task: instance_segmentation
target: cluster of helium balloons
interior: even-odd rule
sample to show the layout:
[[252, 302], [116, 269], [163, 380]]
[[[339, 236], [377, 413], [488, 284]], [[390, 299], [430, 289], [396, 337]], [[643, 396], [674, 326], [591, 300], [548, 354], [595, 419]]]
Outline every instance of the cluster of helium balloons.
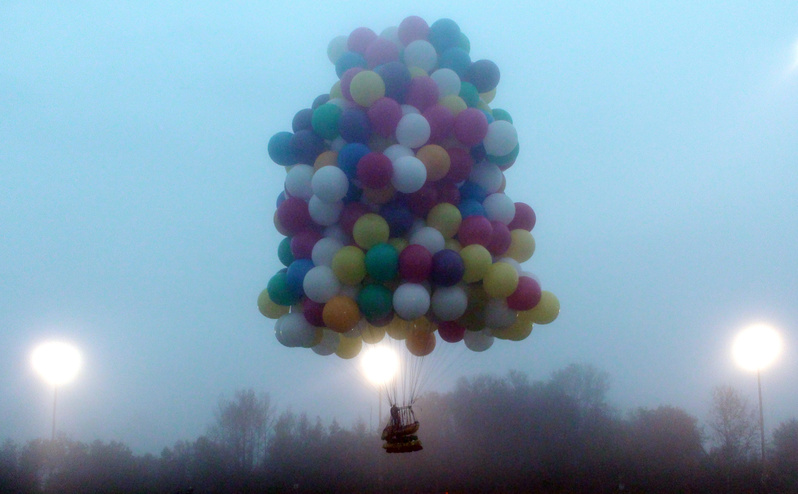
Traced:
[[364, 343], [376, 343], [387, 337], [404, 341], [411, 354], [422, 357], [433, 351], [439, 338], [452, 344], [461, 341], [472, 351], [486, 351], [496, 338], [520, 341], [530, 334], [533, 324], [551, 323], [559, 313], [559, 301], [520, 265], [534, 254], [535, 213], [529, 205], [511, 200], [505, 193], [505, 171], [515, 163], [520, 149], [510, 113], [490, 107], [501, 75], [492, 60], [471, 60], [469, 41], [454, 21], [442, 18], [431, 25], [413, 15], [378, 35], [364, 26], [332, 40], [327, 51], [339, 79], [329, 93], [317, 97], [310, 108], [300, 110], [292, 120], [292, 132], [277, 132], [268, 143], [269, 158], [287, 169], [284, 192], [278, 198], [274, 224], [284, 237], [278, 248], [278, 258], [286, 266], [274, 275], [258, 299], [260, 312], [276, 320], [276, 337], [285, 346], [312, 348], [317, 354], [353, 358]]

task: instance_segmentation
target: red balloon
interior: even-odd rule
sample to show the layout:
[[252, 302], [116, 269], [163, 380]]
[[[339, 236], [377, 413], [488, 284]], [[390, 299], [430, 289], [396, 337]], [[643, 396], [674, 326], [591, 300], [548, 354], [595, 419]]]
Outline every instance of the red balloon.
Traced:
[[373, 189], [379, 189], [385, 187], [390, 184], [393, 172], [393, 166], [391, 160], [382, 153], [372, 152], [363, 156], [357, 163], [357, 177], [365, 187]]
[[483, 112], [475, 108], [468, 108], [459, 113], [455, 118], [453, 128], [456, 139], [463, 144], [470, 147], [475, 146], [481, 142], [487, 134], [488, 128], [487, 118]]
[[459, 188], [455, 184], [451, 182], [447, 182], [439, 181], [437, 184], [439, 196], [439, 204], [444, 202], [452, 204], [456, 206], [460, 203], [461, 198]]
[[505, 253], [510, 246], [512, 239], [508, 226], [499, 221], [494, 220], [490, 222], [493, 230], [492, 231], [490, 243], [488, 244], [487, 248], [490, 253], [495, 256], [499, 256]]
[[458, 240], [463, 247], [474, 244], [478, 244], [487, 247], [491, 240], [493, 227], [490, 222], [486, 217], [478, 215], [473, 215], [463, 219], [457, 234]]
[[463, 182], [468, 178], [472, 170], [473, 164], [473, 159], [468, 149], [454, 147], [447, 149], [450, 159], [450, 168], [447, 174], [444, 178], [448, 181], [455, 183]]
[[317, 231], [310, 229], [305, 229], [292, 237], [290, 243], [291, 252], [295, 259], [311, 259], [312, 250], [318, 240], [322, 239], [322, 235]]
[[507, 306], [513, 310], [524, 311], [529, 310], [537, 306], [540, 301], [542, 292], [539, 283], [531, 277], [525, 276], [520, 276], [516, 290], [506, 298]]
[[415, 244], [411, 244], [404, 248], [399, 256], [399, 273], [401, 278], [410, 282], [419, 283], [428, 279], [432, 269], [432, 256], [426, 247]]
[[527, 204], [520, 202], [515, 202], [515, 214], [512, 221], [508, 225], [509, 230], [522, 229], [529, 231], [533, 229], [536, 223], [536, 216], [534, 210]]
[[300, 232], [310, 226], [312, 222], [308, 209], [308, 205], [304, 200], [294, 197], [288, 197], [277, 207], [277, 214], [280, 224], [290, 235], [294, 235]]
[[466, 329], [464, 326], [455, 321], [438, 322], [438, 333], [443, 340], [449, 343], [457, 343], [463, 339]]
[[426, 217], [429, 212], [439, 201], [439, 193], [437, 188], [433, 183], [426, 183], [417, 191], [408, 195], [406, 203], [411, 212], [417, 216], [422, 217]]
[[363, 215], [372, 212], [365, 204], [358, 202], [352, 202], [345, 205], [342, 211], [339, 219], [339, 223], [342, 228], [347, 234], [352, 235], [353, 228], [356, 221]]
[[324, 323], [322, 315], [324, 306], [325, 304], [312, 301], [312, 300], [305, 298], [302, 304], [304, 317], [313, 326], [323, 327]]

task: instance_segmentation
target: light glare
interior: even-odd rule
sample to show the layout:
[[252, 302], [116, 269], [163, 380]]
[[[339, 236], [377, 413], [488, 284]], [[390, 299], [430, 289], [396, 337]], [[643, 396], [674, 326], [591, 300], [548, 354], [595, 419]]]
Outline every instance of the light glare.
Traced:
[[395, 375], [399, 366], [399, 360], [397, 354], [391, 349], [386, 347], [378, 346], [365, 351], [362, 360], [362, 364], [363, 370], [367, 378], [373, 383], [377, 385], [383, 385], [390, 381]]
[[779, 334], [770, 326], [763, 324], [756, 324], [745, 329], [735, 339], [732, 350], [734, 358], [739, 365], [748, 371], [761, 370], [773, 362], [780, 353], [782, 344]]
[[35, 348], [31, 356], [31, 362], [34, 369], [45, 381], [54, 386], [59, 386], [67, 383], [73, 380], [76, 376], [81, 366], [82, 361], [79, 351], [73, 346], [65, 342], [50, 341], [42, 344]]

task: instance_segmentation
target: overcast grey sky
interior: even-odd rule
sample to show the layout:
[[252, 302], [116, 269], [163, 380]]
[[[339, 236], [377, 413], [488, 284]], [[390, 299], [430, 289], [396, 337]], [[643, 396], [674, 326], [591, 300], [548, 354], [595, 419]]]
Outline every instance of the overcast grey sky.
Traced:
[[326, 54], [328, 41], [364, 25], [379, 32], [410, 15], [454, 19], [471, 41], [471, 57], [495, 60], [503, 75], [493, 105], [512, 112], [522, 154], [508, 173], [507, 194], [535, 208], [537, 252], [527, 265], [562, 302], [560, 318], [519, 343], [499, 341], [486, 353], [461, 358], [432, 389], [447, 390], [457, 376], [522, 370], [537, 380], [572, 362], [591, 363], [612, 375], [611, 400], [620, 409], [674, 404], [703, 419], [714, 385], [731, 384], [755, 401], [756, 379], [731, 362], [732, 336], [749, 322], [768, 321], [780, 329], [786, 345], [779, 361], [762, 375], [767, 429], [798, 415], [798, 277], [798, 12], [792, 2], [460, 2], [3, 2], [0, 6], [0, 408], [0, 437], [21, 441], [49, 435], [52, 393], [28, 365], [33, 345], [48, 338], [66, 339], [81, 347], [86, 364], [78, 379], [59, 393], [59, 429], [78, 440], [122, 440], [141, 453], [205, 433], [218, 398], [245, 387], [269, 392], [279, 406], [350, 424], [359, 416], [367, 420], [376, 399], [348, 363], [281, 346], [273, 336], [273, 322], [258, 313], [255, 300], [279, 265], [272, 217], [285, 172], [267, 157], [266, 144], [273, 133], [291, 129], [291, 118], [337, 80]]

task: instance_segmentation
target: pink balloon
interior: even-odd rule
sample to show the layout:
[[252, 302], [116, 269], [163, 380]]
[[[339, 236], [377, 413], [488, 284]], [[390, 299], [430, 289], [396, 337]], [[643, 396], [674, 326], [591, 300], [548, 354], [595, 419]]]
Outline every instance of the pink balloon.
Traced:
[[468, 108], [462, 111], [455, 117], [453, 130], [455, 136], [458, 141], [467, 146], [472, 147], [480, 143], [484, 138], [488, 130], [488, 123], [487, 118], [483, 112], [475, 108]]
[[399, 256], [399, 273], [402, 279], [410, 282], [419, 283], [424, 281], [429, 277], [432, 267], [432, 256], [426, 247], [415, 244], [411, 244], [404, 248]]
[[341, 83], [341, 90], [343, 95], [346, 99], [350, 101], [354, 101], [351, 95], [350, 89], [351, 83], [353, 79], [358, 73], [363, 71], [364, 69], [360, 67], [354, 67], [347, 70], [342, 76], [340, 81]]
[[398, 27], [398, 36], [400, 40], [405, 46], [416, 40], [426, 40], [429, 31], [429, 27], [426, 21], [420, 17], [416, 16], [409, 16], [402, 21]]
[[370, 44], [369, 44], [365, 51], [365, 58], [369, 68], [373, 68], [386, 63], [399, 60], [399, 48], [392, 42], [384, 38], [378, 37]]
[[478, 215], [474, 215], [463, 219], [457, 234], [458, 240], [463, 247], [474, 244], [478, 244], [486, 247], [490, 244], [493, 228], [490, 221], [486, 217]]
[[463, 339], [466, 329], [464, 326], [455, 321], [447, 321], [438, 323], [438, 333], [443, 340], [449, 343], [457, 343]]
[[[412, 79], [408, 87], [406, 98], [406, 103], [415, 107], [422, 112], [429, 107], [437, 103], [439, 95], [438, 87], [432, 78], [425, 76], [420, 76]], [[487, 123], [486, 125], [486, 133], [487, 131]]]
[[449, 136], [452, 130], [454, 122], [454, 116], [448, 108], [439, 104], [435, 104], [427, 108], [422, 114], [426, 118], [430, 125], [431, 130], [429, 142], [440, 142]]
[[507, 225], [495, 220], [490, 222], [493, 229], [490, 242], [487, 247], [488, 251], [495, 256], [499, 256], [505, 253], [510, 246], [512, 239], [510, 231]]
[[515, 202], [515, 214], [512, 220], [508, 225], [509, 230], [522, 229], [529, 231], [533, 229], [536, 223], [536, 216], [534, 210], [527, 204], [520, 202]]
[[308, 210], [308, 205], [304, 200], [294, 197], [288, 197], [277, 207], [277, 214], [278, 220], [282, 226], [290, 235], [294, 235], [305, 229], [313, 223]]
[[398, 123], [402, 116], [401, 106], [394, 99], [387, 97], [382, 97], [372, 104], [367, 111], [367, 115], [372, 126], [372, 130], [383, 137], [391, 137], [395, 131]]
[[364, 27], [359, 27], [352, 31], [349, 36], [347, 42], [347, 48], [351, 51], [364, 54], [371, 43], [376, 40], [377, 34], [371, 29]]
[[310, 229], [305, 229], [292, 237], [290, 243], [291, 252], [295, 259], [311, 259], [312, 250], [318, 240], [322, 239], [322, 235], [317, 231]]
[[391, 161], [388, 157], [381, 153], [371, 152], [362, 157], [357, 164], [357, 177], [365, 187], [376, 189], [385, 187], [390, 184], [393, 172], [393, 166]]
[[516, 290], [506, 299], [508, 307], [513, 310], [524, 311], [532, 309], [539, 304], [542, 295], [541, 288], [538, 282], [532, 278], [527, 276], [520, 276]]

